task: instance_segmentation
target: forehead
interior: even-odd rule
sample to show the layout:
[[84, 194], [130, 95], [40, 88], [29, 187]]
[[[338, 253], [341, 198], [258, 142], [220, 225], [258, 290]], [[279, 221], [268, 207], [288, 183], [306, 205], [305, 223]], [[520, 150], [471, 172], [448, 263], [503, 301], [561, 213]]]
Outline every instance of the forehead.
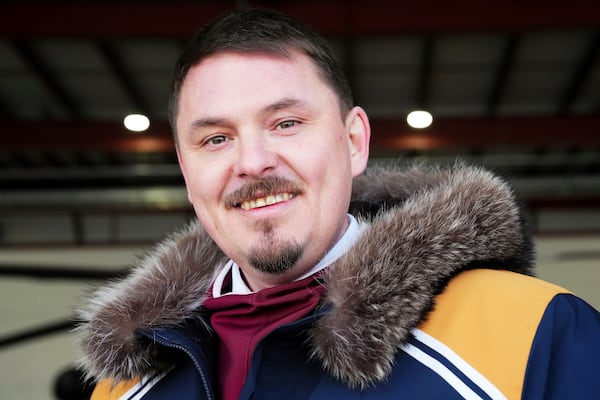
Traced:
[[293, 51], [286, 55], [282, 55], [262, 53], [257, 53], [221, 52], [207, 57], [191, 67], [186, 76], [183, 83], [184, 88], [192, 80], [202, 80], [204, 77], [208, 83], [215, 82], [215, 78], [225, 77], [229, 79], [239, 77], [243, 79], [248, 79], [254, 77], [258, 77], [267, 74], [279, 79], [284, 76], [292, 79], [294, 75], [301, 76], [311, 76], [318, 77], [318, 72], [317, 68], [310, 58], [304, 54], [297, 51]]
[[259, 107], [261, 102], [268, 103], [281, 97], [293, 98], [303, 97], [312, 102], [325, 98], [337, 100], [334, 93], [321, 77], [318, 69], [310, 58], [302, 53], [294, 51], [287, 57], [269, 54], [224, 52], [209, 56], [190, 68], [183, 84], [179, 101], [180, 111], [200, 108], [206, 112], [216, 112], [252, 104]]
[[203, 58], [192, 66], [191, 69], [202, 67], [216, 63], [233, 63], [231, 64], [251, 62], [254, 61], [259, 62], [261, 61], [266, 62], [268, 61], [276, 63], [283, 62], [292, 62], [296, 60], [302, 60], [307, 59], [307, 56], [300, 52], [294, 51], [286, 53], [272, 53], [264, 51], [242, 51], [226, 50], [213, 53]]

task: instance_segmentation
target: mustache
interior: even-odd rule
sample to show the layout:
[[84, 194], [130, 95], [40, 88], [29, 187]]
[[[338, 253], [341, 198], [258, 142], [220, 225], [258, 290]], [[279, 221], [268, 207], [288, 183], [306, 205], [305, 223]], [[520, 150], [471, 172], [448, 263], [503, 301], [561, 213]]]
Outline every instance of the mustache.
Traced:
[[226, 206], [231, 208], [238, 207], [245, 201], [250, 201], [260, 197], [265, 197], [270, 195], [274, 195], [287, 192], [293, 195], [297, 195], [301, 193], [302, 189], [300, 185], [285, 178], [273, 176], [270, 176], [244, 185], [226, 196], [225, 201]]

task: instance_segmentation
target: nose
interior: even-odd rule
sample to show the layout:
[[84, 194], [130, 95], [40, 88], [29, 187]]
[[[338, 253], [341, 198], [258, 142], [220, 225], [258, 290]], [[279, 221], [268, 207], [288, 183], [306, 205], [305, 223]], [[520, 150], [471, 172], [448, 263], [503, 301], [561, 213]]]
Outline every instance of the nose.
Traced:
[[277, 160], [277, 156], [271, 145], [268, 143], [268, 139], [261, 133], [251, 133], [253, 134], [240, 135], [238, 141], [238, 150], [237, 158], [235, 162], [235, 172], [238, 177], [261, 177], [267, 173], [275, 167]]

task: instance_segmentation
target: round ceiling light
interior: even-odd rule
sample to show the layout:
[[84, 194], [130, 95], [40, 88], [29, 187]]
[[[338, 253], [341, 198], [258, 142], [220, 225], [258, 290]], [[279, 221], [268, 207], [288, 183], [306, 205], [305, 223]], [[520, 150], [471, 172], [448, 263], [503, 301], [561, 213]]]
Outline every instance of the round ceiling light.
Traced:
[[429, 127], [432, 123], [433, 119], [432, 115], [428, 112], [419, 110], [420, 111], [413, 111], [409, 113], [406, 120], [409, 125], [414, 128], [421, 129]]
[[150, 121], [148, 117], [144, 115], [140, 114], [130, 114], [125, 117], [123, 122], [125, 127], [129, 130], [135, 132], [142, 132], [148, 129], [150, 125]]

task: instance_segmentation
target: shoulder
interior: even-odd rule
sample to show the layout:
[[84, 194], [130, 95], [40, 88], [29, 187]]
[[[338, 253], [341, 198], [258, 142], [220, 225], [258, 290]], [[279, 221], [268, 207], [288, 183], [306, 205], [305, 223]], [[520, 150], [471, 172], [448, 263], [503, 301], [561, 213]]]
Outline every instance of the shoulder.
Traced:
[[428, 318], [419, 328], [444, 344], [470, 365], [485, 376], [509, 397], [520, 397], [525, 373], [533, 342], [543, 317], [553, 299], [569, 292], [558, 286], [527, 275], [504, 271], [477, 269], [463, 272], [451, 280], [443, 292], [436, 297], [434, 307]]
[[533, 336], [549, 304], [557, 295], [570, 293], [566, 289], [548, 282], [526, 275], [505, 271], [481, 269], [476, 269], [463, 272], [451, 280], [443, 292], [436, 297], [434, 309], [430, 315], [428, 322], [435, 326], [442, 324], [446, 330], [453, 321], [459, 321], [464, 330], [471, 330], [480, 334], [485, 321], [491, 322], [495, 325], [504, 327], [503, 331], [508, 331], [512, 327], [521, 329], [519, 335], [523, 334], [524, 327]]
[[543, 280], [527, 275], [503, 270], [475, 269], [461, 273], [451, 280], [441, 298], [447, 297], [455, 301], [460, 300], [483, 299], [488, 298], [491, 303], [498, 302], [497, 306], [503, 307], [508, 304], [529, 302], [532, 307], [545, 306], [556, 295], [562, 293], [570, 293], [567, 289]]

